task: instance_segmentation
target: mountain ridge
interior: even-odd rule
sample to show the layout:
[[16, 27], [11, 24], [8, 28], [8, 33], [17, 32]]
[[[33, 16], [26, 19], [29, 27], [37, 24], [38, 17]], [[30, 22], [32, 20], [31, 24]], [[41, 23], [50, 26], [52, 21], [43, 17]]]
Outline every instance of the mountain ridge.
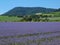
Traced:
[[40, 7], [16, 7], [3, 14], [1, 15], [6, 15], [10, 16], [8, 15], [15, 16], [20, 16], [23, 15], [21, 16], [28, 15], [33, 15], [37, 13], [48, 13], [56, 11], [57, 9], [48, 8]]

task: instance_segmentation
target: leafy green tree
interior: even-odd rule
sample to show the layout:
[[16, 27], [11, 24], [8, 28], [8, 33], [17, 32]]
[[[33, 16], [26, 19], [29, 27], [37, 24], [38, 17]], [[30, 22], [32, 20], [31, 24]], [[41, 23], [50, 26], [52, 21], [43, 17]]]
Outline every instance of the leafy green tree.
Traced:
[[48, 15], [44, 15], [46, 21], [48, 22], [49, 18], [48, 20]]

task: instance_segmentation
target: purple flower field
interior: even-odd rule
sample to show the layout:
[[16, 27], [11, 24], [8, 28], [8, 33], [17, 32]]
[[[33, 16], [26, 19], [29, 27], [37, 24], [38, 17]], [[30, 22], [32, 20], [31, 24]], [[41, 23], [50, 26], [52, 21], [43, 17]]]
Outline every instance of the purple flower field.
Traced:
[[0, 45], [60, 45], [60, 22], [0, 22]]

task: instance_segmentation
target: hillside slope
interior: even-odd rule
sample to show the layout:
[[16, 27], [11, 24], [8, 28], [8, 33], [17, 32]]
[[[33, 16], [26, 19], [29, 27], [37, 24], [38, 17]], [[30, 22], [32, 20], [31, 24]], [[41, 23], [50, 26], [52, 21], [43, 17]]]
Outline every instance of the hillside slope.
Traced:
[[56, 9], [47, 8], [39, 7], [16, 7], [14, 8], [3, 14], [3, 15], [7, 15], [10, 16], [8, 15], [15, 16], [20, 16], [23, 15], [21, 16], [28, 15], [34, 15], [36, 13], [48, 13], [56, 11]]

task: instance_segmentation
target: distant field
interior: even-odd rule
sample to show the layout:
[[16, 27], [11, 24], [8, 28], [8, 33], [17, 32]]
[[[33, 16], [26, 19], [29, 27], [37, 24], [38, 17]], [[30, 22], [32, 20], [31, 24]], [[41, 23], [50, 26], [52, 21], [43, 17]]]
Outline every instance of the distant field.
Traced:
[[[23, 18], [15, 16], [10, 16], [12, 17], [6, 16], [0, 16], [0, 22], [26, 22], [28, 21], [24, 21], [25, 19], [23, 21], [21, 21]], [[47, 18], [49, 19], [48, 22], [60, 22], [60, 17], [49, 17], [51, 18]], [[38, 22], [46, 22], [44, 21], [45, 19], [46, 18], [42, 18], [41, 21]], [[33, 20], [32, 22], [34, 22]], [[36, 20], [36, 22], [37, 22], [37, 21]]]
[[50, 20], [48, 21], [56, 22], [60, 22], [60, 17], [53, 17], [48, 19]]
[[16, 17], [12, 16], [13, 17], [5, 16], [0, 16], [0, 22], [16, 22], [20, 21], [21, 18]]

